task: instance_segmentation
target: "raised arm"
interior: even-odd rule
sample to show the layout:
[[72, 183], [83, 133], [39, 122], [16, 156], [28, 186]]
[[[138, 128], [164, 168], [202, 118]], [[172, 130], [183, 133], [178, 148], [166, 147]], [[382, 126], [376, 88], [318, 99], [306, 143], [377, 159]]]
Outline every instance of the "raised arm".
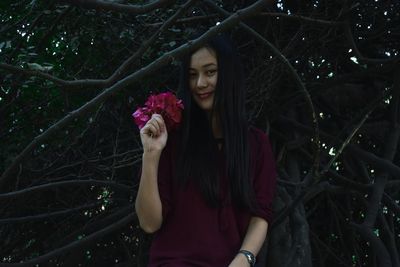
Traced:
[[158, 170], [161, 153], [165, 146], [168, 138], [168, 134], [165, 125], [164, 121], [161, 115], [155, 114], [152, 117], [141, 130], [140, 134], [143, 147], [142, 165], [142, 169], [138, 192], [135, 203], [135, 207], [139, 220], [140, 226], [146, 233], [153, 233], [159, 229], [162, 223], [162, 205], [158, 185]]

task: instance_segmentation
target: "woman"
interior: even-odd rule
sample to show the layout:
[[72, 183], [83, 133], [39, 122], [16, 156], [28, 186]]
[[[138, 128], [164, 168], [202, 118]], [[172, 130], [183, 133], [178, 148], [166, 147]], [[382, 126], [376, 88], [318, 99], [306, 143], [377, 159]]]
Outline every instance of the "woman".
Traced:
[[179, 130], [168, 133], [161, 115], [155, 114], [140, 131], [144, 151], [140, 184], [135, 205], [141, 228], [148, 233], [155, 233], [150, 252], [149, 266], [172, 266], [176, 267], [199, 266], [217, 267], [226, 266], [254, 266], [255, 258], [265, 239], [271, 215], [271, 203], [275, 188], [275, 170], [274, 161], [267, 136], [260, 130], [248, 125], [245, 110], [245, 91], [242, 67], [238, 56], [229, 39], [223, 35], [218, 35], [201, 48], [195, 51], [182, 61], [180, 85], [180, 93], [185, 107], [182, 124]]

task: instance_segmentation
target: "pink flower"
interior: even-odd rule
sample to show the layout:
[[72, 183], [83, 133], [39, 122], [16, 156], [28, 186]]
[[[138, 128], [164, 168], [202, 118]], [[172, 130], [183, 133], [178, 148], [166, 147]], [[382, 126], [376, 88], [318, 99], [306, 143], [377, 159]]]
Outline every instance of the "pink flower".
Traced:
[[151, 117], [151, 115], [150, 110], [146, 107], [140, 107], [142, 108], [138, 108], [132, 115], [135, 122], [138, 126], [140, 130], [147, 122]]
[[135, 122], [140, 129], [145, 125], [154, 113], [161, 114], [166, 124], [167, 130], [169, 131], [176, 128], [180, 122], [182, 117], [182, 111], [184, 108], [182, 100], [177, 99], [175, 95], [169, 92], [165, 92], [157, 95], [150, 95], [145, 103], [145, 107], [139, 107], [132, 115]]

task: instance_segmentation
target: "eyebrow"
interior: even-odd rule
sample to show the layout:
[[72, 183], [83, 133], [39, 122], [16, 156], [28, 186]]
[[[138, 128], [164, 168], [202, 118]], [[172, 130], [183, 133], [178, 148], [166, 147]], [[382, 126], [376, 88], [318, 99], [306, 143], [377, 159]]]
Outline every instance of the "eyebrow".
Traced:
[[[203, 65], [202, 68], [206, 68], [212, 66], [217, 66], [217, 64], [213, 63], [210, 63]], [[189, 70], [196, 70], [193, 68], [189, 68]]]

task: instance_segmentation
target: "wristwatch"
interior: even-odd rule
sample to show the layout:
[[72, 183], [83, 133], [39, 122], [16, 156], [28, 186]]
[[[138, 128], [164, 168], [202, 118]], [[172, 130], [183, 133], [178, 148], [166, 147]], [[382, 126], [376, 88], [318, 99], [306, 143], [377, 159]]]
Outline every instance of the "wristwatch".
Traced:
[[244, 254], [246, 258], [251, 267], [254, 267], [256, 262], [256, 258], [255, 258], [254, 254], [249, 251], [245, 250], [240, 250], [239, 253]]

